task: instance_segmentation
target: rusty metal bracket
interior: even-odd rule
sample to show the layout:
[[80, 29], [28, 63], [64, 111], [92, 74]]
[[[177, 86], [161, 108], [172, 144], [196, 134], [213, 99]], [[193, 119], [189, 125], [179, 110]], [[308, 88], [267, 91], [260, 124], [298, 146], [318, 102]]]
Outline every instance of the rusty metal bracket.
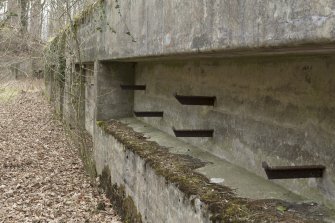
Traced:
[[124, 90], [146, 90], [146, 85], [120, 85], [121, 89]]
[[158, 112], [160, 111], [155, 112], [155, 111], [142, 112], [138, 112], [134, 111], [134, 115], [137, 117], [163, 117], [163, 113], [165, 112]]
[[183, 105], [199, 105], [210, 106], [214, 106], [216, 99], [216, 97], [214, 96], [185, 96], [177, 95], [176, 93], [175, 98]]
[[282, 166], [270, 167], [266, 162], [262, 162], [262, 166], [264, 169], [267, 175], [268, 179], [286, 179], [307, 178], [321, 178], [323, 177], [323, 173], [326, 168], [325, 166], [321, 165], [298, 166]]
[[173, 127], [173, 131], [176, 137], [213, 137], [214, 130], [213, 129], [209, 130], [177, 130], [174, 128]]

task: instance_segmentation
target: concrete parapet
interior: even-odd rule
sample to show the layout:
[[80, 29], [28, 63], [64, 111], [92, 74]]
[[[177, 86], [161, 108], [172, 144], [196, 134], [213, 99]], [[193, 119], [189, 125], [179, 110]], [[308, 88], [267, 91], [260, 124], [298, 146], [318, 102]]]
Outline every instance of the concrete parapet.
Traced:
[[[210, 182], [208, 178], [195, 170], [210, 164], [186, 154], [171, 153], [168, 148], [160, 146], [158, 141], [147, 140], [144, 135], [133, 130], [120, 122], [114, 120], [109, 122], [98, 122], [95, 128], [94, 143], [95, 160], [97, 172], [101, 178], [103, 186], [111, 198], [120, 198], [116, 193], [121, 190], [123, 200], [128, 199], [130, 210], [123, 209], [126, 222], [201, 222], [322, 222], [330, 216], [322, 207], [314, 208], [307, 204], [292, 203], [274, 199], [254, 200], [237, 197], [231, 189], [225, 186]], [[284, 211], [278, 215], [278, 207], [290, 207], [290, 211]], [[124, 201], [118, 202], [124, 207]]]

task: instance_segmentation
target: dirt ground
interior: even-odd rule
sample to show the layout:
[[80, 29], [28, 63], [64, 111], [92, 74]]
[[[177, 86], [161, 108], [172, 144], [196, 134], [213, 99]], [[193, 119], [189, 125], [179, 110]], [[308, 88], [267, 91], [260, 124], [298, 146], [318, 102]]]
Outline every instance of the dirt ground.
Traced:
[[61, 124], [52, 114], [50, 107], [42, 94], [43, 84], [38, 81], [13, 81], [0, 84], [0, 222], [110, 222], [114, 223], [121, 222], [113, 210], [109, 202], [103, 194], [99, 194], [97, 188], [92, 186], [88, 177], [85, 173], [84, 168], [75, 148], [69, 143], [66, 133]]

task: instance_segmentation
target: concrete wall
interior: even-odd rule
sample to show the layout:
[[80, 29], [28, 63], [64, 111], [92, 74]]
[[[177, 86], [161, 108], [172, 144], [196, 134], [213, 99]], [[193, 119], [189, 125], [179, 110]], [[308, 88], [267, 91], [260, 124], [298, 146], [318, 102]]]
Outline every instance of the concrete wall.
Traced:
[[63, 115], [63, 119], [67, 122], [65, 123], [70, 124], [74, 125], [75, 115], [75, 111], [72, 104], [73, 98], [71, 91], [72, 82], [73, 76], [72, 69], [74, 69], [71, 64], [67, 60], [67, 65], [70, 69], [67, 72], [65, 76], [64, 96], [64, 100], [63, 111], [64, 109]]
[[142, 222], [163, 222], [170, 223], [183, 222], [187, 223], [202, 222], [211, 222], [208, 215], [205, 211], [200, 209], [196, 210], [191, 203], [191, 199], [187, 199], [183, 193], [173, 184], [168, 184], [164, 177], [158, 175], [143, 158], [127, 149], [125, 145], [120, 142], [111, 135], [104, 132], [105, 131], [97, 126], [95, 133], [95, 140], [94, 142], [96, 167], [98, 175], [102, 175], [104, 168], [108, 168], [111, 176], [111, 183], [125, 188], [125, 193], [131, 197], [137, 209], [142, 214]]
[[134, 82], [134, 69], [135, 67], [133, 63], [124, 63], [112, 62], [110, 63], [105, 62], [97, 64], [97, 82], [96, 119], [99, 120], [106, 120], [132, 116], [133, 111], [133, 107], [134, 95], [132, 91], [123, 91], [120, 86], [121, 84], [132, 85]]
[[240, 55], [261, 52], [271, 54], [275, 52], [280, 53], [287, 51], [295, 52], [300, 51], [334, 51], [335, 29], [335, 6], [332, 0], [315, 0], [311, 1], [299, 0], [280, 1], [276, 0], [243, 1], [229, 0], [222, 1], [202, 0], [187, 1], [175, 0], [166, 1], [156, 0], [127, 0], [121, 1], [105, 0], [103, 4], [92, 17], [87, 16], [79, 28], [79, 35], [82, 48], [83, 61], [107, 59], [130, 59], [156, 56], [177, 55], [188, 53], [195, 53], [205, 52], [209, 53], [220, 52], [225, 56]]
[[8, 67], [7, 64], [1, 64], [0, 62], [0, 68], [2, 71], [0, 75], [0, 77], [2, 81], [13, 80], [15, 79], [15, 75], [14, 77], [12, 68]]
[[96, 95], [94, 71], [94, 63], [90, 63], [92, 64], [86, 64], [84, 70], [85, 74], [85, 129], [93, 136], [94, 132], [95, 118], [95, 105]]
[[56, 113], [61, 117], [63, 116], [64, 109], [64, 105], [66, 108], [66, 104], [64, 102], [65, 85], [65, 81], [61, 79], [59, 75], [57, 75], [58, 73], [57, 64], [52, 64], [54, 65], [50, 65], [47, 69], [47, 74], [45, 77], [45, 90], [47, 98], [49, 99], [52, 104], [54, 108]]
[[[208, 151], [222, 158], [239, 165], [261, 176], [265, 176], [261, 165], [262, 161], [266, 161], [271, 165], [326, 165], [327, 169], [325, 176], [322, 180], [278, 180], [277, 182], [300, 194], [308, 196], [315, 191], [321, 191], [326, 199], [335, 200], [335, 176], [334, 167], [335, 155], [333, 151], [335, 144], [335, 75], [335, 56], [317, 56], [313, 57], [266, 57], [235, 59], [191, 60], [187, 61], [153, 62], [138, 63], [136, 67], [136, 83], [146, 84], [148, 89], [144, 92], [135, 92], [134, 111], [164, 111], [164, 118], [142, 118], [142, 120], [174, 136], [172, 128], [181, 129], [215, 129], [214, 137], [209, 139], [181, 138], [183, 140]], [[174, 97], [175, 93], [186, 95], [217, 96], [215, 107], [181, 105]]]
[[44, 68], [43, 67], [44, 65], [42, 60], [40, 59], [42, 58], [27, 58], [23, 60], [18, 62], [13, 63], [10, 65], [11, 73], [12, 77], [16, 79], [23, 79], [29, 77], [34, 77], [39, 78], [43, 77], [43, 72]]
[[86, 123], [86, 101], [85, 95], [86, 97], [85, 73], [86, 75], [85, 69], [85, 65], [81, 65], [82, 67], [81, 69], [79, 64], [75, 64], [69, 63], [67, 71], [65, 77], [64, 94], [63, 117], [67, 124], [73, 127], [80, 127], [85, 129]]
[[61, 117], [63, 116], [64, 108], [64, 84], [66, 84], [62, 81], [59, 81], [57, 78], [54, 83], [54, 87], [52, 93], [55, 96], [52, 96], [56, 98], [54, 100], [55, 104], [54, 106], [56, 110], [56, 111]]
[[23, 79], [29, 77], [31, 77], [33, 74], [33, 67], [32, 60], [28, 59], [20, 62], [14, 63], [11, 66], [12, 76], [16, 79]]
[[[84, 116], [77, 119], [94, 137], [98, 175], [107, 165], [110, 170], [113, 184], [123, 186], [134, 201], [138, 210], [150, 221], [175, 219], [171, 222], [186, 221], [207, 222], [196, 213], [191, 213], [189, 204], [176, 202], [180, 196], [172, 185], [163, 186], [165, 180], [153, 174], [136, 154], [130, 153], [111, 136], [104, 134], [99, 128], [93, 131], [96, 121], [115, 119], [133, 116], [133, 111], [164, 111], [164, 118], [145, 118], [141, 120], [173, 136], [172, 127], [179, 129], [215, 129], [213, 139], [182, 139], [261, 176], [266, 177], [260, 163], [265, 160], [271, 165], [302, 165], [321, 164], [327, 167], [324, 178], [303, 180], [279, 180], [275, 182], [308, 197], [315, 193], [322, 193], [325, 199], [335, 200], [334, 146], [335, 116], [335, 78], [333, 74], [335, 70], [335, 4], [330, 0], [315, 0], [311, 1], [297, 0], [280, 1], [276, 0], [245, 1], [227, 0], [223, 1], [201, 0], [189, 1], [171, 0], [167, 1], [153, 0], [122, 1], [106, 0], [98, 4], [93, 14], [83, 17], [77, 27], [81, 51], [81, 61], [89, 67], [84, 74], [86, 86], [82, 81], [77, 62], [68, 56], [65, 80], [64, 101], [64, 118], [69, 124], [78, 117], [78, 108]], [[189, 95], [217, 96], [215, 107], [182, 106], [173, 97], [175, 93]], [[148, 90], [134, 92], [121, 90], [120, 84], [146, 84]], [[150, 190], [153, 183], [165, 192]], [[80, 102], [76, 108], [72, 103], [79, 94]], [[150, 182], [143, 182], [139, 176], [144, 176]], [[176, 213], [175, 207], [183, 209], [182, 213]], [[66, 49], [65, 55], [70, 55], [72, 50]]]

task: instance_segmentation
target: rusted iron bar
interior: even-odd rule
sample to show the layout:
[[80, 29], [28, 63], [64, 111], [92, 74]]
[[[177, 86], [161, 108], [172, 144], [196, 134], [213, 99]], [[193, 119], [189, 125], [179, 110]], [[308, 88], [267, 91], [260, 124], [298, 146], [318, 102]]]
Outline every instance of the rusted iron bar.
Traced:
[[292, 166], [281, 166], [271, 167], [265, 162], [263, 162], [262, 165], [267, 175], [268, 179], [287, 179], [308, 178], [321, 178], [323, 177], [323, 173], [326, 167], [322, 165]]
[[120, 85], [121, 89], [124, 90], [146, 90], [146, 85]]
[[176, 137], [213, 137], [214, 130], [210, 129], [212, 130], [176, 130], [174, 127], [173, 130]]
[[134, 110], [134, 115], [137, 117], [163, 117], [163, 112], [157, 112], [153, 111], [145, 112], [135, 112]]
[[185, 96], [177, 95], [176, 93], [175, 97], [181, 104], [186, 105], [199, 105], [210, 106], [214, 106], [216, 99], [216, 97], [214, 96]]

